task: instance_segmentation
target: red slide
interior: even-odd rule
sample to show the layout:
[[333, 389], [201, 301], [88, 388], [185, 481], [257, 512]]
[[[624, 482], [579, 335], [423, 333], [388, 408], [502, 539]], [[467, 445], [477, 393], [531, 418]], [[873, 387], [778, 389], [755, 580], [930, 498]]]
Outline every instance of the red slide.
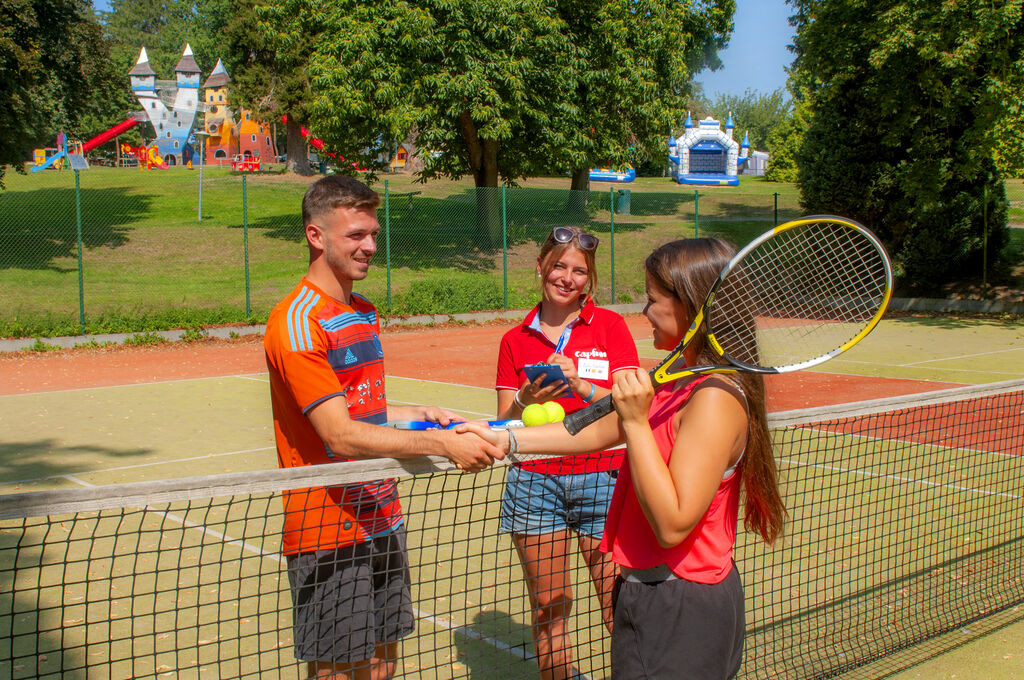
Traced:
[[142, 122], [134, 113], [131, 117], [88, 141], [83, 143], [82, 148], [83, 154], [116, 137]]

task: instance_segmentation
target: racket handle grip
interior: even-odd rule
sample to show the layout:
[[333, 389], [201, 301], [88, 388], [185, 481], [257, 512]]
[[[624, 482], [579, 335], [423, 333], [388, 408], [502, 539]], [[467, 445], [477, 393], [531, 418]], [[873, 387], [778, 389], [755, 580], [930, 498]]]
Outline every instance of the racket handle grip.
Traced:
[[611, 396], [610, 394], [583, 409], [574, 413], [567, 415], [562, 422], [567, 431], [572, 435], [575, 435], [582, 430], [610, 413], [614, 410]]

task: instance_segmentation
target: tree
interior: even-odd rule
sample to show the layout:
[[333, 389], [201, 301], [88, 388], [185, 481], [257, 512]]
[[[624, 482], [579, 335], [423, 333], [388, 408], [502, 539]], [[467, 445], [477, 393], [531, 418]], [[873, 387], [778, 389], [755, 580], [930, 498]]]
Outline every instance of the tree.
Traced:
[[314, 2], [268, 3], [261, 0], [222, 0], [231, 4], [231, 16], [224, 29], [227, 45], [224, 61], [231, 74], [233, 95], [239, 103], [252, 111], [257, 119], [268, 121], [285, 117], [287, 171], [305, 175], [313, 174], [308, 161], [306, 142], [301, 133], [302, 126], [308, 126], [321, 135], [319, 126], [310, 116], [310, 106], [315, 96], [309, 74], [309, 58], [314, 46], [321, 40], [322, 26], [317, 22]]
[[2, 185], [6, 165], [14, 165], [19, 171], [34, 147], [53, 140], [58, 130], [63, 129], [71, 136], [81, 136], [82, 120], [96, 107], [97, 93], [106, 90], [111, 75], [107, 69], [107, 47], [103, 40], [101, 28], [87, 0], [0, 0], [0, 99], [5, 103], [0, 109], [0, 189]]
[[709, 63], [729, 26], [733, 0], [694, 4], [660, 1], [637, 4], [604, 0], [571, 4], [548, 0], [421, 0], [414, 2], [357, 3], [351, 0], [324, 5], [288, 0], [276, 11], [277, 21], [291, 21], [285, 33], [325, 32], [332, 40], [309, 42], [314, 114], [322, 138], [371, 164], [378, 148], [401, 140], [414, 128], [424, 165], [420, 178], [473, 176], [478, 190], [478, 221], [495, 236], [497, 193], [489, 190], [533, 173], [588, 170], [593, 162], [620, 162], [629, 159], [630, 147], [643, 154], [660, 141], [688, 92], [688, 63]]
[[797, 158], [810, 120], [809, 104], [806, 96], [799, 87], [794, 85], [797, 95], [793, 98], [792, 109], [770, 132], [766, 142], [769, 159], [765, 175], [766, 181], [777, 182], [796, 182], [798, 178]]
[[741, 140], [744, 134], [748, 135], [752, 149], [764, 150], [768, 148], [768, 140], [775, 128], [788, 120], [791, 110], [791, 104], [783, 89], [779, 88], [769, 93], [762, 93], [748, 88], [742, 96], [723, 94], [718, 94], [714, 101], [707, 104], [717, 120], [725, 121], [731, 115], [736, 125], [735, 136]]
[[887, 243], [908, 285], [926, 289], [980, 269], [983, 248], [998, 252], [1008, 238], [1006, 223], [1007, 207], [1001, 179], [993, 161], [994, 129], [1006, 113], [1006, 98], [1018, 89], [1024, 66], [1024, 32], [1020, 0], [994, 4], [962, 0], [934, 3], [888, 0], [884, 2], [791, 0], [797, 9], [794, 75], [806, 90], [813, 115], [797, 157], [803, 207], [812, 212], [836, 212], [858, 219], [877, 231]]
[[735, 7], [734, 0], [718, 0], [700, 3], [650, 2], [639, 5], [609, 0], [561, 0], [556, 7], [571, 37], [572, 52], [569, 62], [567, 102], [556, 108], [552, 123], [565, 138], [554, 152], [553, 171], [571, 171], [573, 190], [589, 190], [589, 172], [592, 167], [615, 167], [657, 159], [664, 162], [665, 141], [695, 90], [691, 76], [706, 67], [720, 67], [717, 51], [726, 44]]

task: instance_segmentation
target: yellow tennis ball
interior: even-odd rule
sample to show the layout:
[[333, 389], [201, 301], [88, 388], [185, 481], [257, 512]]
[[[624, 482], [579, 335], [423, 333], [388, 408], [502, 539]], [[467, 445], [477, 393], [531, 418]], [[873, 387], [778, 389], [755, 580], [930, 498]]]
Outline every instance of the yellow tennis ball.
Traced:
[[543, 405], [534, 403], [526, 406], [523, 410], [522, 417], [522, 421], [525, 426], [533, 426], [545, 424], [549, 422], [548, 413]]
[[548, 422], [559, 422], [563, 420], [566, 414], [563, 407], [556, 401], [547, 401], [543, 405], [548, 417]]

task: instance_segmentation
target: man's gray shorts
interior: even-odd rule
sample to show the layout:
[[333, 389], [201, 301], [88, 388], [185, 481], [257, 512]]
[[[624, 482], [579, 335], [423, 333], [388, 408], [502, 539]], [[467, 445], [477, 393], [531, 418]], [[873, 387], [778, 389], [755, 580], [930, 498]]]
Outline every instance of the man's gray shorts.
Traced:
[[401, 525], [395, 532], [355, 545], [288, 556], [288, 573], [292, 591], [295, 656], [299, 661], [321, 661], [333, 663], [352, 663], [372, 658], [377, 646], [397, 641], [415, 630], [409, 585], [410, 577], [406, 549], [405, 527]]

